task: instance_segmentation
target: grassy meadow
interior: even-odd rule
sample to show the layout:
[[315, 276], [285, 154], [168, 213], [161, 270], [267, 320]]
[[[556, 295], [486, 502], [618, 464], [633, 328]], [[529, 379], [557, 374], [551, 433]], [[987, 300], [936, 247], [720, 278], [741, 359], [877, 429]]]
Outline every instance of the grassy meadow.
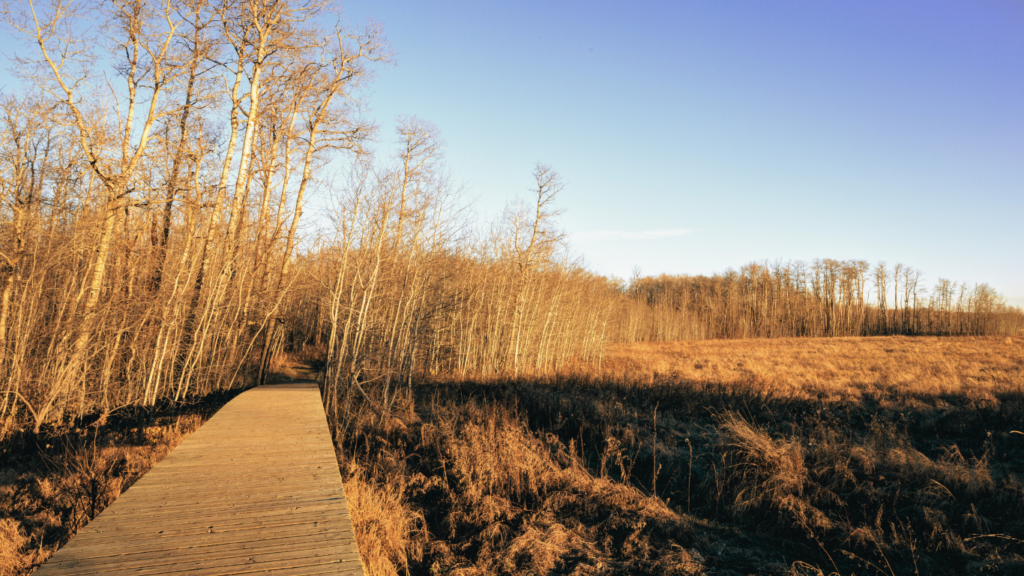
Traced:
[[392, 417], [382, 418], [366, 397], [336, 425], [339, 457], [365, 562], [371, 574], [1009, 574], [1024, 571], [1024, 338], [875, 337], [865, 338], [690, 341], [609, 345], [600, 361], [543, 377], [418, 380], [404, 390]]

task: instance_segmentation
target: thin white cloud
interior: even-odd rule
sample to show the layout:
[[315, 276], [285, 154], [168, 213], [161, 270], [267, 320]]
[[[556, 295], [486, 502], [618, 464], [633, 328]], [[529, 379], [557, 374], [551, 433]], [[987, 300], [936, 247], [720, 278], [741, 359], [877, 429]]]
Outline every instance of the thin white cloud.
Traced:
[[637, 232], [609, 230], [585, 232], [574, 235], [579, 239], [609, 239], [632, 240], [641, 240], [658, 239], [682, 236], [694, 232], [694, 229], [675, 228], [677, 229], [665, 229], [641, 231]]

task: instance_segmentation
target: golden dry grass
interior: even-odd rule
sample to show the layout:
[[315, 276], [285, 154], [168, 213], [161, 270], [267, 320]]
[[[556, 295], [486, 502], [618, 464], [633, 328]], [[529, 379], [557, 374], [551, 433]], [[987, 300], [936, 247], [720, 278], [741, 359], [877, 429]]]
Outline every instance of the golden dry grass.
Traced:
[[[748, 340], [616, 345], [607, 349], [601, 365], [580, 365], [573, 373], [515, 379], [419, 381], [401, 393], [392, 416], [381, 419], [375, 402], [356, 402], [347, 421], [334, 423], [342, 471], [362, 556], [369, 574], [864, 574], [1013, 574], [1024, 567], [1024, 340], [1001, 338], [883, 338]], [[25, 574], [197, 423], [158, 420], [51, 432], [42, 445], [4, 446], [6, 467], [0, 482], [0, 563], [9, 574]]]
[[11, 518], [2, 518], [0, 522], [0, 576], [15, 576], [21, 572], [25, 564], [25, 559], [22, 551], [29, 539], [23, 532], [19, 522]]
[[991, 398], [993, 393], [1009, 390], [1019, 390], [1024, 383], [1024, 338], [998, 337], [893, 337], [806, 338], [683, 341], [610, 345], [605, 353], [600, 373], [592, 368], [586, 371], [611, 380], [653, 383], [669, 381], [712, 382], [725, 385], [753, 386], [772, 394], [815, 399], [821, 401], [856, 400], [873, 393], [897, 391], [903, 395], [966, 395], [980, 399]]
[[344, 487], [352, 516], [353, 525], [364, 566], [369, 573], [380, 576], [396, 576], [403, 573], [411, 561], [422, 560], [423, 550], [422, 538], [417, 538], [417, 532], [422, 531], [422, 517], [410, 510], [403, 494], [403, 483], [400, 477], [397, 482], [377, 484], [371, 479], [353, 461], [347, 471]]
[[693, 540], [691, 522], [660, 499], [648, 496], [642, 490], [591, 474], [578, 460], [573, 446], [564, 444], [554, 435], [537, 436], [515, 414], [500, 404], [450, 403], [439, 401], [431, 404], [429, 422], [423, 422], [411, 411], [383, 425], [371, 417], [360, 422], [345, 457], [345, 486], [365, 567], [374, 576], [409, 573], [476, 575], [503, 574], [562, 574], [651, 573], [684, 575], [701, 573], [700, 564], [683, 545]]
[[[1013, 574], [1024, 570], [1024, 361], [1024, 340], [1003, 338], [880, 338], [705, 341], [615, 345], [606, 350], [601, 367], [586, 365], [556, 376], [513, 379], [420, 381], [406, 393], [394, 418], [382, 421], [369, 404], [358, 407], [338, 433], [342, 454], [353, 480], [395, 492], [353, 500], [352, 516], [388, 525], [365, 531], [361, 543], [371, 574], [887, 574]], [[374, 549], [392, 560], [374, 569]]]

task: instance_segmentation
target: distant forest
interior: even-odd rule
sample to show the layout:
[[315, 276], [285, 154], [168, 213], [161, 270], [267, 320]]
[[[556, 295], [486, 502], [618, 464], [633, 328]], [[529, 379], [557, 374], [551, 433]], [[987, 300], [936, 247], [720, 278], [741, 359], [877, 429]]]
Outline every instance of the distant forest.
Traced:
[[[281, 351], [324, 362], [324, 399], [330, 407], [373, 386], [387, 408], [392, 391], [422, 374], [490, 375], [548, 371], [597, 357], [607, 342], [665, 339], [898, 334], [1010, 334], [1024, 330], [1024, 313], [1004, 305], [991, 288], [944, 282], [926, 293], [911, 269], [822, 260], [811, 264], [753, 265], [712, 277], [635, 278], [628, 283], [591, 273], [569, 255], [557, 223], [558, 174], [544, 164], [534, 167], [532, 193], [485, 224], [467, 213], [444, 161], [444, 143], [435, 125], [415, 118], [400, 118], [395, 134], [382, 137], [362, 113], [363, 90], [377, 66], [393, 59], [379, 25], [347, 28], [323, 24], [340, 20], [315, 2], [141, 1], [13, 6], [1, 14], [5, 32], [23, 41], [16, 64], [24, 87], [0, 97], [0, 436], [20, 427], [68, 422], [87, 413], [179, 400], [260, 381]], [[314, 189], [324, 201], [319, 226], [301, 220]], [[394, 154], [379, 154], [373, 147], [390, 136]]]
[[754, 263], [713, 276], [667, 276], [634, 278], [625, 290], [628, 302], [620, 311], [615, 338], [620, 341], [671, 340], [693, 339], [902, 335], [1006, 335], [1024, 332], [1024, 315], [1020, 308], [1006, 305], [1002, 297], [986, 284], [960, 283], [940, 278], [931, 290], [924, 288], [921, 271], [899, 263], [889, 268], [883, 263], [872, 265], [865, 261], [821, 259], [812, 262]]

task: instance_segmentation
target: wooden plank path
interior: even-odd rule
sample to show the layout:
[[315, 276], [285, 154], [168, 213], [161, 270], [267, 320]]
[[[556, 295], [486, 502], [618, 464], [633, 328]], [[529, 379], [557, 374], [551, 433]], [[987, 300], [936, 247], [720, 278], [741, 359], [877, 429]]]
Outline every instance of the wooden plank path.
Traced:
[[37, 570], [36, 576], [129, 575], [189, 574], [194, 576], [271, 574], [276, 575], [363, 574], [336, 458], [316, 384], [308, 382], [262, 386], [242, 393], [164, 458]]

